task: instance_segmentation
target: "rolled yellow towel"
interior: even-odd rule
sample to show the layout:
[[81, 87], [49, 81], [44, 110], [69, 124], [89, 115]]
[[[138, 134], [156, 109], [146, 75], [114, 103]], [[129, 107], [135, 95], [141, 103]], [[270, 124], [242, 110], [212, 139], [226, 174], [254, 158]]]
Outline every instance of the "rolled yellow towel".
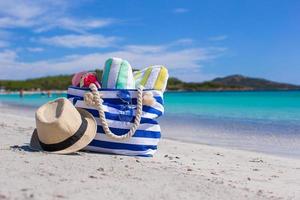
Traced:
[[153, 65], [155, 66], [150, 66], [140, 71], [138, 71], [134, 72], [134, 77], [136, 85], [136, 88], [141, 85], [144, 86], [145, 89], [152, 89], [159, 90], [163, 92], [164, 92], [166, 88], [169, 75], [168, 72], [167, 68], [161, 65]]

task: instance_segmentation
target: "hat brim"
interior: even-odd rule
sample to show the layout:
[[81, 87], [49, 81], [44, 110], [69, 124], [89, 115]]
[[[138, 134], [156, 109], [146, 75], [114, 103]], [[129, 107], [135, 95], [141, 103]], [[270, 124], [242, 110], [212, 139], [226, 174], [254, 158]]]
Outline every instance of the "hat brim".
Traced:
[[[84, 134], [83, 135], [76, 143], [69, 147], [65, 149], [58, 151], [51, 152], [49, 153], [64, 154], [68, 154], [76, 152], [82, 149], [88, 145], [95, 137], [97, 130], [97, 125], [96, 121], [92, 115], [87, 111], [83, 109], [79, 108], [76, 108], [82, 117], [86, 119], [87, 121], [87, 128]], [[39, 151], [44, 151], [40, 145], [37, 129], [36, 128], [33, 132], [30, 143], [30, 147], [32, 150]]]

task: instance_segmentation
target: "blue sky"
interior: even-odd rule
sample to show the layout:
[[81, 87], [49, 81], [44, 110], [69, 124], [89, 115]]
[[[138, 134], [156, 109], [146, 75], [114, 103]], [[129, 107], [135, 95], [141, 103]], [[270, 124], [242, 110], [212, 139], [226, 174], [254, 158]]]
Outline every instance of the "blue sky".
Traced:
[[134, 68], [141, 69], [153, 64], [162, 64], [168, 67], [171, 75], [186, 81], [202, 81], [232, 74], [240, 74], [257, 77], [261, 77], [277, 81], [300, 84], [300, 1], [259, 0], [230, 0], [218, 1], [210, 0], [204, 1], [174, 0], [170, 1], [162, 0], [132, 0], [108, 1], [84, 0], [72, 1], [54, 0], [50, 1], [26, 0], [14, 0], [6, 1], [2, 0], [0, 4], [0, 79], [21, 79], [58, 74], [68, 74], [83, 70], [101, 69], [106, 59], [112, 56], [121, 57], [128, 60]]

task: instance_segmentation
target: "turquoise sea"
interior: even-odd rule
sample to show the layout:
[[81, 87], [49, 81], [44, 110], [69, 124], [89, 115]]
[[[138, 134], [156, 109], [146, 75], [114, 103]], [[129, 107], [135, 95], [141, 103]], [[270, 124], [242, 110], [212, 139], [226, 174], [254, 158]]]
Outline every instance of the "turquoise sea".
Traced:
[[[253, 91], [249, 92], [165, 92], [165, 116], [160, 119], [161, 124], [164, 137], [192, 142], [201, 143], [262, 152], [281, 155], [296, 157], [300, 158], [300, 91]], [[11, 94], [9, 95], [0, 95], [0, 103], [5, 105], [9, 104], [14, 106], [32, 108], [33, 112], [36, 107], [50, 100], [62, 96], [66, 94], [52, 94], [51, 98], [38, 94], [26, 95], [21, 99], [18, 94]]]

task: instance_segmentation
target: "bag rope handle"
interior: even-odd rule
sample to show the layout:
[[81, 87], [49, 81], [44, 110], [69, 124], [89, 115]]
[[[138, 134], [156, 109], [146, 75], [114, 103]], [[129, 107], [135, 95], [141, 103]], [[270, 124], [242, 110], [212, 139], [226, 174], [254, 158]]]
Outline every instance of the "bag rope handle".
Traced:
[[84, 101], [88, 106], [92, 106], [96, 108], [98, 111], [101, 124], [106, 135], [111, 138], [119, 141], [128, 139], [132, 137], [140, 124], [142, 114], [143, 100], [143, 86], [138, 87], [137, 90], [137, 106], [135, 119], [133, 124], [129, 131], [125, 134], [121, 135], [117, 135], [111, 132], [109, 128], [109, 126], [105, 117], [105, 113], [103, 107], [103, 99], [100, 97], [102, 96], [99, 92], [97, 87], [94, 83], [90, 83], [89, 87], [92, 91], [90, 92], [85, 93], [84, 97]]

